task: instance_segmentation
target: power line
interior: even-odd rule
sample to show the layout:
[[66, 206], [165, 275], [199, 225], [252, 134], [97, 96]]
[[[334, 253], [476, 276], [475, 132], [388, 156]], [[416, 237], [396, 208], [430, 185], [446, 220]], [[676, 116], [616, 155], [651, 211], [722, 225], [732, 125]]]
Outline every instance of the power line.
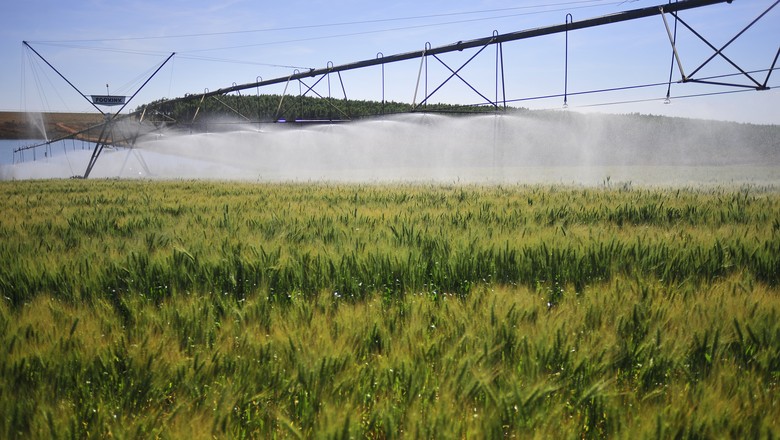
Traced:
[[513, 14], [451, 21], [354, 32], [258, 43], [182, 51], [177, 51], [177, 57], [184, 59], [262, 66], [291, 69], [308, 69], [312, 67], [275, 63], [270, 63], [191, 55], [195, 53], [285, 44], [326, 39], [342, 38], [346, 37], [442, 26], [516, 17], [589, 8], [619, 4], [620, 2], [601, 3], [605, 0], [582, 0], [578, 1], [561, 2], [540, 6], [539, 5], [446, 14], [436, 14], [424, 16], [376, 20], [323, 25], [314, 25], [262, 30], [199, 34], [195, 34], [167, 37], [137, 37], [113, 39], [42, 41], [35, 42], [36, 44], [79, 49], [140, 55], [151, 55], [158, 56], [169, 52], [163, 51], [146, 51], [79, 45], [71, 43], [86, 42], [94, 42], [117, 41], [205, 36], [259, 32], [270, 30], [288, 30], [380, 22], [407, 20], [422, 18], [482, 13], [496, 11], [525, 9], [576, 4], [599, 3], [566, 8], [549, 9], [542, 11], [528, 12]]
[[[253, 47], [268, 46], [319, 40], [340, 38], [389, 32], [437, 27], [492, 20], [584, 9], [603, 6], [617, 5], [622, 3], [617, 1], [602, 4], [603, 0], [586, 0], [582, 1], [555, 3], [543, 6], [546, 7], [560, 5], [588, 3], [598, 2], [600, 4], [591, 4], [565, 8], [547, 9], [546, 10], [449, 21], [369, 30], [275, 41], [189, 50], [175, 50], [181, 59], [186, 54], [224, 50], [243, 49]], [[368, 24], [378, 22], [385, 22], [407, 20], [418, 18], [473, 14], [488, 11], [500, 11], [500, 9], [461, 13], [443, 14], [437, 14], [417, 17], [350, 22], [335, 24], [313, 25], [243, 31], [193, 34], [164, 37], [137, 37], [110, 39], [61, 40], [55, 41], [35, 41], [34, 44], [74, 48], [86, 50], [109, 51], [123, 53], [149, 55], [153, 54], [158, 56], [169, 51], [146, 51], [77, 45], [71, 43], [79, 43], [178, 38], [213, 36], [218, 35], [251, 33], [282, 30], [295, 30], [341, 26], [352, 24]], [[197, 58], [193, 55], [187, 55], [193, 59], [201, 59], [209, 61], [229, 62], [243, 64], [266, 65], [272, 67], [303, 68], [307, 67], [247, 62], [214, 58]], [[507, 10], [538, 8], [542, 6], [526, 6], [513, 8], [503, 8]]]
[[[380, 23], [400, 21], [405, 21], [478, 14], [534, 9], [602, 2], [606, 0], [580, 0], [552, 3], [544, 3], [514, 7], [458, 12], [378, 19], [317, 24], [247, 30], [184, 34], [165, 36], [131, 37], [94, 39], [80, 39], [32, 41], [37, 44], [50, 43], [72, 43], [95, 42], [150, 40], [187, 38], [217, 36], [256, 33], [280, 31], [298, 30]], [[559, 9], [540, 11], [520, 15], [527, 15], [559, 11]], [[626, 2], [611, 2], [603, 5], [621, 4]], [[517, 16], [518, 14], [509, 16]]]
[[310, 37], [286, 40], [221, 47], [183, 51], [183, 53], [191, 53], [213, 51], [235, 49], [242, 49], [252, 47], [267, 46], [317, 40], [339, 38], [380, 33], [400, 31], [444, 26], [499, 19], [514, 18], [512, 17], [535, 15], [544, 13], [568, 11], [616, 4], [619, 2], [612, 2], [595, 5], [581, 6], [573, 8], [563, 8], [532, 12], [528, 12], [506, 15], [477, 18], [425, 24], [361, 31], [346, 33]]
[[215, 62], [239, 64], [262, 66], [269, 67], [289, 69], [309, 70], [312, 67], [306, 66], [287, 65], [281, 64], [265, 63], [252, 61], [240, 60], [212, 57], [199, 56], [185, 55], [179, 55], [179, 58], [186, 59]]

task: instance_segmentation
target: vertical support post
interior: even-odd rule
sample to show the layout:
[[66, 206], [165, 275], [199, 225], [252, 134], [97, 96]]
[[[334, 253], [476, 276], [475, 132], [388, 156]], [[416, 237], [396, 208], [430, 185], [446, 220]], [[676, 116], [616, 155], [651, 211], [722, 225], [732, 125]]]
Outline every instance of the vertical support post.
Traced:
[[573, 17], [571, 13], [567, 13], [565, 19], [565, 73], [564, 96], [563, 109], [568, 108], [567, 98], [568, 92], [568, 32], [570, 24], [573, 22]]
[[[381, 64], [381, 89], [382, 95], [381, 110], [381, 114], [384, 115], [385, 111], [385, 72], [384, 63]], [[377, 59], [383, 58], [384, 56], [383, 52], [378, 52], [376, 56]]]
[[295, 70], [288, 78], [285, 84], [285, 86], [279, 103], [275, 114], [274, 119], [275, 122], [279, 120], [279, 117], [282, 105], [291, 79], [294, 74]]
[[[503, 50], [502, 43], [496, 43], [496, 85], [494, 106], [498, 111], [499, 95], [499, 78], [500, 76], [501, 92], [503, 106], [503, 110], [506, 110], [506, 103], [505, 80], [504, 71]], [[496, 37], [499, 35], [497, 30], [493, 30], [493, 36]]]
[[678, 51], [677, 50], [674, 36], [673, 36], [668, 24], [663, 7], [659, 7], [660, 13], [663, 20], [672, 48], [673, 53], [679, 69], [681, 76], [683, 82], [687, 82], [688, 79], [685, 74], [683, 68]]
[[503, 55], [503, 43], [498, 43], [500, 54], [501, 70], [502, 92], [503, 108], [505, 112], [507, 108], [505, 80], [504, 62]]
[[106, 117], [106, 121], [103, 125], [102, 129], [97, 142], [94, 148], [83, 177], [84, 179], [88, 178], [95, 164], [97, 159], [101, 153], [105, 145], [107, 140], [106, 131], [108, 126], [112, 123], [108, 116]]
[[424, 49], [421, 53], [421, 58], [420, 65], [418, 71], [418, 75], [415, 87], [414, 94], [412, 101], [412, 112], [417, 108], [416, 100], [418, 93], [423, 67], [425, 63], [426, 54], [427, 52], [427, 48], [429, 47], [429, 43], [426, 43]]
[[[495, 86], [495, 93], [494, 106], [497, 111], [498, 109], [499, 83], [499, 71], [500, 49], [500, 44], [496, 44], [496, 70], [495, 75], [496, 79]], [[498, 31], [494, 29], [493, 34], [494, 38], [498, 35]]]
[[[236, 90], [237, 95], [238, 93], [238, 98], [236, 106], [236, 112], [241, 116], [248, 120], [241, 112], [241, 104], [243, 100], [241, 95], [241, 91], [240, 90]], [[238, 84], [234, 82], [232, 83], [234, 87]]]
[[[424, 58], [425, 66], [425, 94], [426, 98], [423, 104], [426, 108], [427, 106], [428, 92], [428, 59], [427, 54]], [[430, 42], [426, 42], [425, 47], [426, 51], [426, 55], [427, 53], [431, 48], [432, 47]]]
[[[671, 56], [670, 66], [670, 70], [668, 84], [666, 96], [663, 104], [670, 104], [671, 102], [670, 96], [671, 88], [671, 84], [673, 75], [673, 71], [675, 62], [675, 53], [674, 48], [676, 44], [677, 29], [678, 21], [676, 15], [675, 17], [674, 28], [672, 42], [672, 48], [673, 48]], [[669, 0], [670, 5], [672, 0]]]
[[334, 121], [333, 120], [332, 107], [332, 98], [331, 87], [330, 74], [333, 67], [333, 61], [328, 61], [326, 65], [328, 71], [326, 75], [327, 79], [328, 97], [328, 117], [330, 122]]
[[340, 83], [342, 90], [342, 91], [344, 98], [344, 102], [345, 108], [347, 112], [347, 118], [351, 120], [351, 116], [349, 114], [349, 103], [346, 92], [342, 77], [339, 70], [337, 73]]
[[256, 76], [256, 84], [258, 84], [256, 87], [256, 100], [257, 114], [257, 118], [258, 124], [260, 124], [262, 117], [261, 113], [260, 100], [259, 86], [259, 82], [263, 80], [261, 76]]
[[[294, 121], [301, 119], [303, 112], [303, 100], [304, 96], [302, 90], [302, 83], [301, 79], [298, 79], [299, 90], [298, 103], [298, 114], [294, 119]], [[297, 68], [294, 72], [300, 73]]]
[[198, 105], [191, 121], [191, 124], [195, 124], [194, 123], [198, 115], [208, 93], [209, 93], [209, 89], [205, 88], [201, 99]]
[[778, 49], [771, 65], [767, 72], [767, 75], [763, 84], [762, 88], [759, 89], [762, 90], [767, 90], [769, 89], [767, 85], [771, 75], [774, 70], [777, 63], [778, 59], [780, 56], [780, 47], [778, 47]]

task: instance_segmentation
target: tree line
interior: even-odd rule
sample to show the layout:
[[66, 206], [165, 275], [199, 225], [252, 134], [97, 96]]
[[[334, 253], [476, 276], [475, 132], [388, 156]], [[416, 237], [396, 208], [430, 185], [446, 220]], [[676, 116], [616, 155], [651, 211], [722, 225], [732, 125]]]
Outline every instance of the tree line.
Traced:
[[144, 117], [171, 123], [191, 124], [218, 119], [242, 120], [256, 122], [315, 120], [351, 120], [386, 114], [407, 113], [413, 111], [423, 111], [453, 113], [487, 113], [496, 111], [494, 106], [455, 105], [451, 104], [426, 104], [415, 108], [411, 104], [392, 101], [378, 101], [312, 97], [308, 96], [280, 95], [269, 94], [267, 95], [231, 95], [213, 96], [203, 99], [201, 95], [188, 95], [183, 98], [156, 100], [138, 107], [136, 111], [140, 114], [146, 112]]

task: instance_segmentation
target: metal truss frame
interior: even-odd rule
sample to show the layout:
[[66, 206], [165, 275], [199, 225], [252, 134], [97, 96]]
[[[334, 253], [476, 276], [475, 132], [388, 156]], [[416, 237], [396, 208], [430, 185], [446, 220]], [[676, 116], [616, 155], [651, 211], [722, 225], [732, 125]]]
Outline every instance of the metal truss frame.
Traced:
[[[89, 129], [100, 127], [101, 130], [83, 176], [77, 176], [75, 177], [88, 178], [98, 158], [106, 146], [118, 143], [117, 139], [114, 134], [114, 129], [115, 123], [121, 112], [149, 82], [175, 54], [175, 52], [170, 54], [144, 82], [122, 105], [115, 113], [107, 113], [102, 110], [47, 60], [26, 41], [22, 43], [42, 60], [70, 86], [104, 116], [104, 123]], [[55, 141], [48, 141], [44, 143], [25, 147], [25, 149], [34, 148], [38, 146], [50, 144]], [[129, 139], [123, 139], [122, 141], [134, 145], [137, 135]], [[80, 132], [59, 139], [64, 139], [70, 137], [75, 137], [84, 132]]]
[[[662, 17], [665, 25], [683, 83], [690, 82], [722, 86], [744, 88], [751, 88], [759, 91], [768, 90], [768, 82], [780, 56], [780, 45], [763, 82], [759, 81], [725, 54], [724, 50], [780, 3], [780, 0], [777, 0], [722, 46], [718, 48], [680, 17], [677, 11], [668, 11], [675, 19], [675, 33], [674, 37], [662, 7]], [[681, 24], [700, 40], [713, 50], [713, 54], [697, 67], [689, 75], [685, 74], [679, 52], [676, 46], [676, 22]], [[730, 82], [721, 82], [693, 77], [718, 56], [731, 65], [739, 75], [749, 80], [752, 84], [745, 84]]]
[[[258, 76], [254, 82], [227, 87], [165, 101], [166, 104], [183, 100], [200, 99], [192, 120], [196, 119], [206, 98], [213, 97], [246, 120], [251, 120], [237, 109], [232, 108], [218, 97], [253, 88], [260, 94], [260, 87], [284, 83], [284, 90], [278, 104], [274, 121], [280, 120], [285, 114], [285, 101], [290, 84], [294, 81], [298, 82], [298, 96], [303, 97], [311, 94], [324, 99], [341, 120], [350, 120], [347, 95], [341, 72], [381, 65], [382, 112], [384, 115], [385, 89], [385, 64], [420, 59], [420, 65], [412, 101], [412, 111], [426, 111], [430, 99], [455, 77], [482, 99], [475, 106], [489, 105], [497, 111], [505, 110], [508, 102], [513, 102], [562, 96], [564, 109], [568, 104], [568, 96], [590, 93], [637, 88], [643, 86], [619, 87], [596, 91], [570, 93], [568, 89], [568, 33], [572, 31], [660, 15], [666, 29], [672, 49], [672, 60], [668, 85], [670, 90], [675, 62], [681, 76], [680, 83], [695, 83], [760, 90], [767, 90], [770, 77], [776, 67], [780, 54], [779, 48], [762, 82], [723, 53], [730, 45], [780, 3], [778, 0], [721, 47], [716, 47], [678, 15], [682, 11], [723, 3], [732, 3], [734, 0], [683, 0], [672, 2], [665, 4], [625, 11], [598, 17], [575, 21], [571, 14], [566, 14], [565, 23], [503, 34], [494, 31], [491, 36], [435, 47], [426, 42], [422, 51], [415, 51], [386, 56], [380, 52], [373, 58], [337, 66], [330, 62], [323, 68], [305, 71], [295, 70], [289, 75], [265, 80]], [[565, 33], [565, 60], [563, 94], [507, 100], [504, 67], [503, 43], [549, 35]], [[468, 81], [462, 70], [492, 45], [496, 45], [495, 62], [495, 92], [493, 100]], [[682, 25], [713, 50], [713, 54], [686, 76], [677, 44], [677, 22]], [[715, 58], [722, 58], [750, 83], [712, 81], [719, 78], [733, 75], [703, 78], [694, 77]], [[429, 94], [428, 87], [428, 60], [431, 56], [448, 71], [447, 75]], [[114, 117], [108, 117], [83, 178], [87, 178], [107, 141]], [[443, 60], [441, 54], [476, 49], [475, 53], [455, 68]], [[331, 74], [337, 74], [344, 101], [343, 108], [335, 103], [331, 91]], [[315, 89], [323, 80], [327, 80], [328, 98]], [[666, 14], [675, 19], [674, 32], [670, 27]], [[422, 99], [417, 103], [417, 97], [424, 80]], [[172, 54], [152, 76], [171, 58]], [[333, 114], [327, 120], [334, 121]], [[667, 89], [667, 103], [670, 97]]]
[[[222, 95], [246, 89], [261, 87], [285, 83], [285, 88], [277, 109], [276, 120], [283, 116], [283, 107], [289, 84], [293, 81], [299, 81], [299, 96], [305, 96], [310, 93], [325, 98], [313, 89], [324, 79], [328, 79], [328, 94], [330, 99], [330, 74], [337, 73], [346, 104], [346, 92], [340, 72], [380, 65], [382, 69], [382, 100], [384, 104], [385, 80], [384, 65], [420, 58], [420, 65], [412, 101], [412, 111], [426, 111], [430, 99], [455, 77], [483, 100], [473, 106], [489, 105], [497, 111], [507, 108], [507, 103], [541, 98], [532, 97], [507, 100], [504, 70], [503, 43], [560, 33], [566, 33], [563, 95], [547, 95], [546, 97], [563, 96], [563, 108], [568, 107], [568, 96], [575, 94], [568, 91], [568, 35], [571, 31], [660, 15], [668, 32], [673, 54], [682, 77], [681, 82], [699, 83], [724, 86], [747, 87], [763, 90], [768, 88], [768, 80], [780, 57], [780, 47], [763, 83], [756, 80], [745, 70], [728, 58], [723, 52], [727, 47], [780, 2], [778, 0], [721, 48], [717, 48], [679, 16], [678, 12], [721, 3], [732, 3], [733, 0], [682, 0], [673, 2], [654, 6], [620, 12], [608, 15], [576, 21], [568, 13], [563, 24], [525, 30], [503, 34], [494, 31], [492, 36], [435, 47], [426, 42], [422, 51], [409, 52], [386, 56], [379, 52], [375, 58], [335, 66], [330, 61], [325, 68], [302, 71], [296, 69], [288, 76], [264, 80], [259, 77], [252, 83], [237, 85], [212, 91], [205, 91], [201, 98]], [[689, 76], [685, 76], [676, 42], [676, 25], [678, 21], [712, 48], [715, 53]], [[496, 75], [494, 99], [488, 98], [487, 93], [479, 90], [463, 76], [462, 70], [475, 59], [490, 45], [496, 45]], [[753, 84], [749, 85], [713, 81], [705, 78], [699, 79], [692, 77], [717, 56], [722, 57], [746, 77], [752, 80]], [[450, 73], [429, 93], [428, 60], [431, 56]], [[468, 49], [478, 49], [473, 55], [455, 69], [439, 56], [451, 52], [460, 52]], [[327, 102], [346, 120], [351, 119], [348, 111], [333, 104], [332, 99]], [[675, 30], [673, 36], [666, 17], [668, 13], [675, 18]], [[311, 86], [304, 80], [318, 78]], [[422, 99], [418, 102], [418, 94], [423, 87]], [[670, 76], [669, 87], [673, 83]]]

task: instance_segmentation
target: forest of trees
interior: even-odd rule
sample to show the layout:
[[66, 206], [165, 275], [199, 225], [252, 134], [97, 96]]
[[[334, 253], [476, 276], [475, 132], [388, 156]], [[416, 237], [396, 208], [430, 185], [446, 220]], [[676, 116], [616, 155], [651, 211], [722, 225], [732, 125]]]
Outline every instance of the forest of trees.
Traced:
[[[146, 110], [145, 118], [167, 122], [173, 124], [193, 125], [227, 119], [237, 121], [268, 122], [282, 120], [290, 121], [309, 120], [351, 120], [386, 114], [405, 113], [413, 110], [412, 104], [387, 101], [347, 100], [343, 99], [285, 95], [283, 100], [281, 95], [225, 95], [208, 97], [202, 100], [202, 95], [190, 95], [172, 100], [162, 99], [138, 107], [136, 111], [140, 113]], [[456, 113], [476, 113], [495, 112], [495, 106], [472, 106], [441, 104], [427, 104], [416, 109], [420, 111]]]

